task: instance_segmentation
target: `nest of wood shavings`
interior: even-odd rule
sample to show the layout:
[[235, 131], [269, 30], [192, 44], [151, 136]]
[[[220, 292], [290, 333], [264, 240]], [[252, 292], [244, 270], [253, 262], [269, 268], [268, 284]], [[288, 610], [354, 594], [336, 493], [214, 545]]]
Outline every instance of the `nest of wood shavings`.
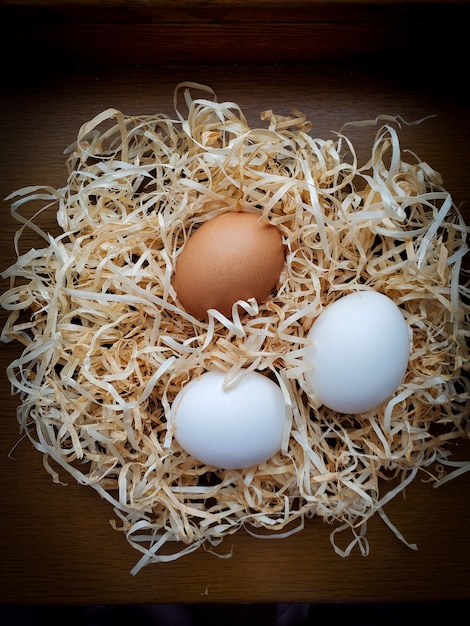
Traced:
[[[64, 188], [30, 187], [11, 194], [13, 215], [27, 226], [44, 236], [44, 247], [23, 253], [2, 276], [10, 278], [10, 286], [0, 302], [10, 313], [2, 335], [3, 341], [17, 340], [24, 346], [21, 356], [9, 365], [7, 375], [20, 399], [19, 426], [43, 455], [45, 466], [57, 482], [64, 473], [93, 488], [115, 508], [113, 524], [142, 555], [132, 572], [137, 573], [146, 563], [175, 559], [202, 546], [211, 550], [242, 527], [255, 534], [282, 537], [302, 529], [306, 517], [317, 515], [333, 525], [331, 540], [336, 553], [347, 556], [355, 546], [367, 554], [366, 523], [377, 512], [397, 536], [406, 541], [385, 514], [383, 506], [407, 486], [422, 469], [438, 485], [469, 469], [470, 464], [452, 460], [448, 442], [467, 437], [470, 402], [468, 336], [470, 328], [469, 286], [462, 268], [468, 230], [437, 172], [413, 154], [401, 150], [399, 139], [400, 118], [382, 118], [366, 123], [378, 129], [367, 163], [360, 164], [346, 127], [328, 141], [312, 137], [310, 123], [300, 111], [284, 118], [267, 110], [261, 115], [265, 128], [251, 128], [236, 103], [219, 103], [209, 87], [185, 82], [175, 89], [175, 120], [163, 115], [132, 117], [110, 108], [82, 126], [75, 143], [67, 149], [68, 180]], [[357, 289], [373, 289], [388, 295], [401, 309], [412, 334], [412, 350], [406, 377], [392, 399], [375, 411], [353, 416], [337, 414], [305, 395], [303, 352], [310, 327], [329, 303]], [[197, 462], [180, 448], [167, 427], [170, 405], [183, 384], [215, 365], [227, 372], [227, 384], [234, 384], [246, 372], [256, 369], [280, 383], [291, 416], [282, 450], [263, 464], [242, 470], [217, 470]], [[249, 204], [280, 228], [288, 253], [279, 284], [266, 303], [245, 302], [230, 320], [213, 310], [205, 323], [194, 319], [180, 307], [172, 282], [175, 261], [187, 238], [204, 221], [239, 203]], [[46, 211], [55, 211], [62, 234], [55, 237], [42, 231], [38, 222], [21, 217], [22, 204], [40, 199]], [[352, 532], [346, 548], [339, 548], [335, 535], [346, 528]], [[202, 90], [204, 97], [193, 99], [194, 90]]]

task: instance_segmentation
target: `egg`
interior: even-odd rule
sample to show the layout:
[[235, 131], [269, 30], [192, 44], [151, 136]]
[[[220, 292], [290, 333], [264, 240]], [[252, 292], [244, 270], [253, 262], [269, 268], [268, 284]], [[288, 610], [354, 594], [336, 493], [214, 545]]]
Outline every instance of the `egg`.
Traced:
[[184, 309], [198, 319], [206, 318], [208, 309], [216, 309], [227, 317], [231, 316], [233, 304], [238, 300], [246, 301], [251, 298], [255, 298], [257, 302], [265, 302], [278, 280], [286, 258], [281, 234], [277, 227], [261, 219], [261, 214], [248, 211], [228, 211], [205, 222], [189, 237], [177, 259], [175, 269], [174, 284], [177, 296]]
[[281, 447], [287, 412], [285, 400], [281, 389], [277, 383], [259, 372], [250, 372], [246, 374], [232, 386], [225, 388], [224, 383], [226, 376], [221, 370], [209, 370], [183, 386], [173, 401], [170, 412], [170, 419], [174, 429], [174, 437], [184, 450], [196, 459], [208, 465], [223, 469], [240, 469], [256, 465], [265, 461], [278, 452]]
[[402, 312], [390, 298], [381, 293], [373, 291], [360, 291], [342, 297], [326, 307], [314, 323], [308, 334], [311, 344], [305, 351], [304, 357], [311, 367], [305, 375], [306, 382], [315, 396], [327, 407], [341, 413], [356, 414], [374, 409], [393, 396], [403, 379], [407, 369], [411, 347], [410, 334]]

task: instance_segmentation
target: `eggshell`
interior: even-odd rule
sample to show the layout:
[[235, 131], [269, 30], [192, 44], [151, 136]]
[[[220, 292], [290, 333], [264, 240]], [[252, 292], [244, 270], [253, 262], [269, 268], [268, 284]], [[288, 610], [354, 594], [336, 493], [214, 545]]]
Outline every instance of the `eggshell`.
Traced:
[[410, 333], [401, 311], [392, 300], [383, 294], [372, 291], [362, 291], [344, 296], [328, 306], [314, 323], [308, 335], [312, 342], [305, 352], [305, 358], [313, 367], [304, 377], [313, 392], [325, 406], [341, 413], [355, 414], [374, 409], [391, 397], [400, 385], [406, 372], [410, 351]]
[[255, 372], [248, 373], [233, 387], [224, 390], [225, 373], [217, 370], [211, 370], [192, 380], [181, 388], [172, 405], [170, 415], [175, 428], [174, 436], [177, 441], [188, 453], [201, 462], [218, 468], [239, 469], [256, 465], [268, 459], [280, 450], [286, 418], [286, 405], [283, 394], [279, 386], [265, 375]]
[[232, 312], [232, 305], [238, 300], [247, 300], [254, 297], [259, 303], [265, 301], [278, 281], [285, 259], [285, 254], [281, 235], [276, 226], [262, 222], [260, 214], [246, 211], [228, 211], [202, 224], [191, 236], [185, 244], [177, 259], [175, 270], [175, 289], [179, 300], [184, 309], [200, 320], [206, 318], [208, 309], [215, 308], [229, 318]]

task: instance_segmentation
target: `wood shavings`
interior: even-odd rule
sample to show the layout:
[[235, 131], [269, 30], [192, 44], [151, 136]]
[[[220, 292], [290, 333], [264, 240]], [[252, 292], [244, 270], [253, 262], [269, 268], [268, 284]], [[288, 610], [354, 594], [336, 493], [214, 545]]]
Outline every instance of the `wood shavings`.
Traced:
[[[28, 187], [10, 195], [12, 215], [22, 223], [15, 241], [28, 226], [44, 239], [44, 247], [26, 252], [1, 274], [11, 282], [0, 303], [10, 313], [1, 340], [21, 342], [24, 351], [6, 370], [14, 392], [19, 394], [18, 418], [21, 430], [44, 456], [44, 466], [57, 482], [62, 472], [93, 488], [115, 508], [114, 525], [142, 555], [132, 573], [151, 563], [179, 558], [202, 546], [222, 557], [232, 553], [219, 545], [242, 527], [261, 537], [283, 537], [302, 530], [306, 518], [316, 515], [335, 525], [330, 538], [336, 552], [345, 557], [355, 548], [367, 555], [366, 521], [377, 512], [400, 540], [406, 541], [385, 514], [384, 506], [420, 473], [440, 485], [470, 469], [470, 462], [453, 461], [448, 443], [468, 436], [470, 400], [468, 337], [470, 333], [469, 280], [462, 268], [469, 230], [436, 171], [410, 152], [403, 153], [398, 136], [401, 119], [388, 117], [349, 125], [378, 127], [368, 162], [360, 165], [345, 126], [330, 141], [311, 137], [311, 123], [299, 110], [285, 117], [268, 110], [260, 115], [267, 128], [251, 128], [236, 103], [218, 103], [212, 88], [188, 82], [175, 88], [175, 120], [162, 115], [132, 117], [110, 108], [80, 127], [76, 142], [66, 150], [68, 177], [64, 188]], [[377, 410], [352, 417], [337, 414], [309, 400], [305, 392], [303, 351], [310, 326], [327, 305], [357, 287], [373, 288], [389, 296], [400, 306], [412, 333], [413, 345], [406, 378], [392, 399]], [[278, 381], [293, 415], [281, 451], [267, 462], [242, 471], [218, 470], [199, 464], [179, 448], [166, 424], [170, 406], [182, 384], [215, 365], [225, 370], [230, 385], [245, 371], [258, 370]], [[180, 307], [172, 282], [174, 266], [181, 247], [198, 225], [238, 202], [256, 207], [280, 229], [288, 252], [278, 288], [266, 303], [242, 302], [231, 320], [212, 310], [206, 323], [195, 319]], [[54, 238], [39, 227], [41, 211], [55, 211], [62, 234]], [[21, 217], [21, 206], [34, 200], [45, 204], [33, 221]], [[335, 538], [348, 528], [353, 540], [342, 549]], [[210, 99], [192, 97], [193, 90], [202, 90]]]

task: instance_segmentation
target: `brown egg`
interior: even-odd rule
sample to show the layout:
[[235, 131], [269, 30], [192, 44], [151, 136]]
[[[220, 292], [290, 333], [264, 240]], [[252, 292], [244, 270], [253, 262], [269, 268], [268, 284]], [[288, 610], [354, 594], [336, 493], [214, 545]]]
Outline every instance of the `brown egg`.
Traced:
[[278, 280], [285, 260], [285, 253], [280, 232], [275, 226], [261, 221], [261, 214], [244, 211], [228, 211], [202, 224], [189, 238], [177, 260], [175, 270], [175, 288], [180, 302], [186, 311], [199, 319], [207, 318], [207, 309], [215, 308], [228, 317], [231, 317], [232, 307], [236, 300], [254, 298], [259, 302], [265, 301]]

